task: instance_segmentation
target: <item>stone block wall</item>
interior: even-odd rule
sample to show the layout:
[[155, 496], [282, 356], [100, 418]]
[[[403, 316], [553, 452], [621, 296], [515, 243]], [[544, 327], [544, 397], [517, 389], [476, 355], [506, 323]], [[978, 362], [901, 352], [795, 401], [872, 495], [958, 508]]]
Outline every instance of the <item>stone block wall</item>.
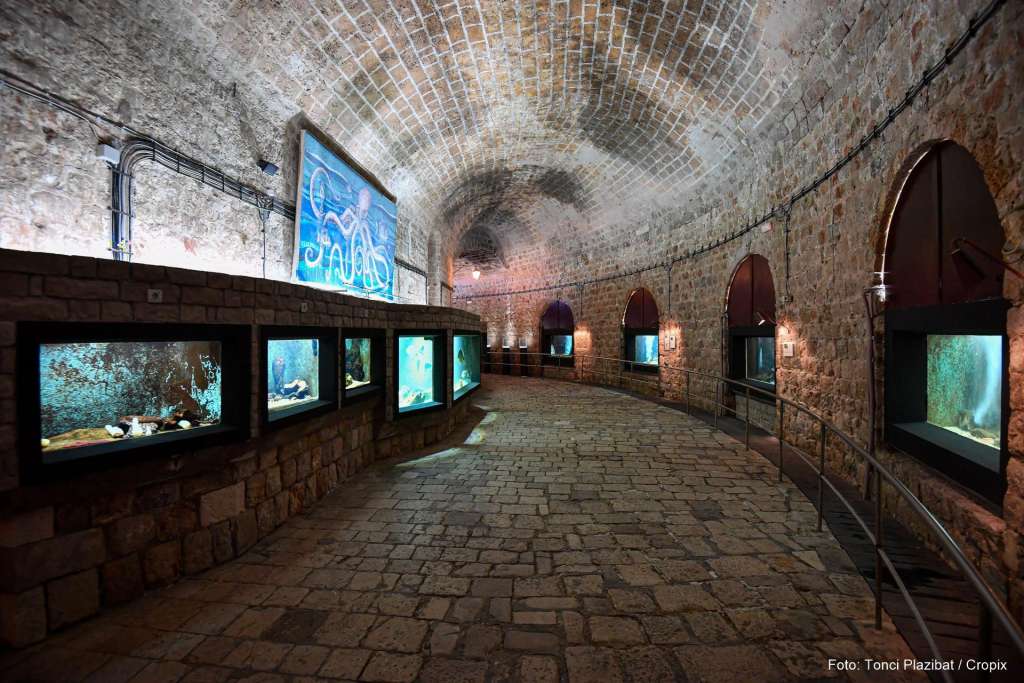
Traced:
[[[94, 614], [103, 606], [127, 602], [154, 588], [237, 557], [291, 516], [296, 515], [348, 477], [379, 459], [403, 455], [445, 437], [467, 414], [470, 402], [465, 399], [442, 411], [394, 420], [388, 392], [345, 404], [335, 411], [268, 432], [260, 428], [258, 414], [258, 325], [267, 324], [386, 329], [389, 350], [394, 329], [481, 329], [475, 315], [452, 309], [373, 302], [276, 281], [87, 258], [0, 250], [0, 642], [21, 646], [40, 640], [49, 632]], [[220, 447], [182, 446], [181, 452], [131, 462], [70, 479], [33, 484], [20, 481], [15, 416], [18, 321], [235, 323], [252, 326], [251, 428], [246, 439]], [[162, 290], [163, 304], [146, 303], [147, 289]], [[393, 362], [388, 358], [387, 386], [392, 386]]]

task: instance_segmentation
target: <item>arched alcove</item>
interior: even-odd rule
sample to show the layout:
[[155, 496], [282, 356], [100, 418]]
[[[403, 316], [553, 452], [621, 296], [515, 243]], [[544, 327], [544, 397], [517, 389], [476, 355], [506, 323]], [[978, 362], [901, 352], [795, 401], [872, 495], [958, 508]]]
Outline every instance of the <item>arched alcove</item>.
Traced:
[[909, 454], [999, 504], [1005, 491], [1006, 441], [1009, 407], [1008, 375], [1007, 304], [1002, 297], [1004, 271], [1001, 253], [1005, 239], [994, 202], [980, 169], [968, 150], [948, 140], [931, 146], [911, 169], [896, 200], [886, 232], [881, 280], [886, 284], [885, 343], [885, 434], [888, 444]]
[[627, 362], [626, 366], [628, 370], [659, 372], [659, 330], [660, 324], [658, 307], [652, 295], [646, 288], [641, 287], [632, 291], [627, 301], [622, 318], [623, 342], [623, 359]]
[[571, 309], [567, 303], [561, 300], [557, 300], [548, 305], [541, 317], [540, 323], [542, 360], [544, 364], [568, 366], [573, 364], [575, 320]]
[[762, 255], [749, 254], [737, 265], [729, 284], [726, 299], [726, 318], [728, 330], [728, 343], [729, 375], [759, 388], [774, 391], [775, 385], [775, 340], [776, 322], [775, 291], [770, 265]]

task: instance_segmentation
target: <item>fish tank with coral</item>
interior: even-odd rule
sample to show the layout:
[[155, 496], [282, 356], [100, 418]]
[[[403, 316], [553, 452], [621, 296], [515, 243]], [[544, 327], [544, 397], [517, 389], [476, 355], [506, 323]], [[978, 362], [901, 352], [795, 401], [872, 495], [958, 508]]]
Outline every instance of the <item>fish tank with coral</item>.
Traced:
[[745, 342], [746, 361], [745, 370], [745, 379], [771, 385], [775, 385], [775, 337], [760, 337], [746, 337]]
[[1003, 338], [999, 335], [961, 335], [929, 334], [927, 338], [927, 422], [950, 432], [997, 450], [1001, 448], [1003, 371]]
[[453, 388], [453, 399], [457, 400], [467, 394], [480, 385], [480, 359], [481, 338], [479, 334], [455, 334], [453, 340], [453, 361], [452, 366]]
[[356, 338], [346, 338], [344, 342], [345, 385], [345, 391], [349, 392], [370, 385], [373, 377], [372, 339], [367, 337], [360, 337]]
[[269, 418], [272, 420], [283, 412], [315, 402], [320, 399], [319, 370], [320, 357], [319, 338], [300, 338], [298, 339], [268, 339], [267, 344], [267, 407]]
[[124, 441], [136, 443], [183, 430], [199, 430], [221, 424], [223, 350], [220, 341], [199, 340], [195, 341], [113, 341], [70, 343], [44, 343], [39, 346], [39, 404], [41, 444], [43, 455], [61, 451]]
[[250, 412], [251, 350], [250, 327], [241, 325], [202, 325], [134, 323], [19, 322], [17, 327], [16, 402], [19, 458], [24, 481], [41, 481], [103, 467], [116, 461], [134, 461], [183, 448], [182, 442], [200, 441], [204, 447], [247, 436]]
[[397, 409], [400, 414], [438, 407], [445, 405], [443, 365], [445, 341], [444, 333], [419, 334], [396, 334], [396, 352], [395, 356], [396, 374]]
[[553, 356], [557, 356], [566, 357], [572, 355], [573, 347], [573, 335], [565, 334], [550, 335], [549, 348], [548, 353]]
[[658, 335], [636, 335], [634, 339], [634, 361], [639, 364], [656, 366], [659, 362], [659, 356]]

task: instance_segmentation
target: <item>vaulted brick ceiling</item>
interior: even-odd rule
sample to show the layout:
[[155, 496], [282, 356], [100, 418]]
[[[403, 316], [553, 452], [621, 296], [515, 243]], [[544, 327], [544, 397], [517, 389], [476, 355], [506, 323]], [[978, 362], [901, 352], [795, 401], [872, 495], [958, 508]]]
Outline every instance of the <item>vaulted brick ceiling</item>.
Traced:
[[462, 234], [486, 230], [497, 237], [510, 264], [525, 254], [561, 252], [586, 234], [654, 209], [672, 208], [692, 199], [697, 187], [712, 188], [714, 179], [770, 132], [792, 107], [786, 94], [804, 72], [815, 43], [843, 21], [835, 4], [808, 0], [654, 0], [650, 1], [568, 0], [314, 0], [209, 2], [187, 3], [207, 35], [209, 46], [227, 63], [242, 64], [252, 78], [270, 81], [289, 104], [295, 102], [398, 195], [401, 211], [425, 228], [440, 231], [446, 258], [473, 251], [458, 245]]

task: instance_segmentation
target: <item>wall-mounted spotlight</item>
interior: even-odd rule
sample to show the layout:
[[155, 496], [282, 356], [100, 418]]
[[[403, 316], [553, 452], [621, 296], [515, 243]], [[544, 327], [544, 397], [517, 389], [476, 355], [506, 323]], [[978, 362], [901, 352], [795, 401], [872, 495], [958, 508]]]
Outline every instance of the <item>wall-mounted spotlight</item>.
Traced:
[[472, 276], [474, 280], [479, 280], [481, 273], [478, 269], [474, 269], [472, 272]]
[[950, 254], [957, 274], [960, 279], [968, 289], [972, 289], [985, 279], [988, 274], [966, 252], [965, 247], [970, 247], [975, 253], [980, 255], [1021, 279], [1024, 279], [1022, 273], [1011, 266], [1003, 259], [991, 253], [976, 243], [966, 238], [956, 238], [953, 242], [953, 248]]
[[258, 160], [258, 166], [261, 171], [269, 176], [274, 176], [278, 174], [279, 168], [276, 164], [263, 159]]

